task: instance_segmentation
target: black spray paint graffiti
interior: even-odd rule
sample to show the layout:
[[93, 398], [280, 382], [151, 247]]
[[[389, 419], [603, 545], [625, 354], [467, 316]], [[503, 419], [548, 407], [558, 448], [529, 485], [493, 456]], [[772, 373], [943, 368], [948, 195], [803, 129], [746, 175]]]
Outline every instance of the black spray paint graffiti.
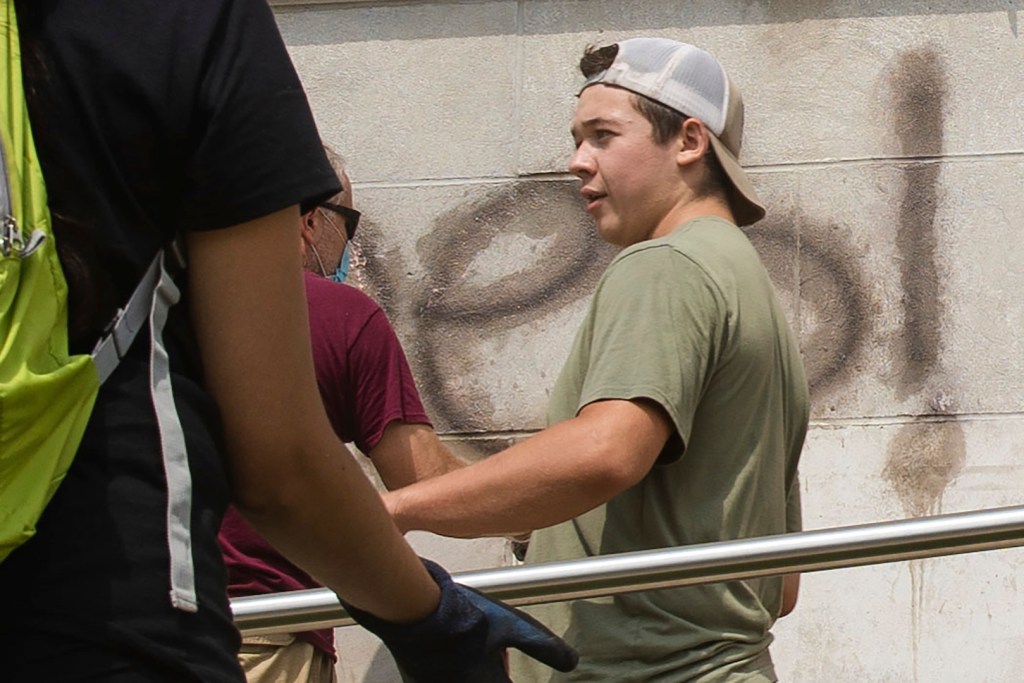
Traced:
[[[451, 226], [439, 238], [422, 239], [417, 247], [428, 274], [425, 288], [416, 299], [418, 316], [416, 345], [423, 361], [423, 378], [431, 389], [441, 389], [439, 413], [460, 431], [488, 430], [492, 409], [488, 390], [462, 385], [458, 403], [452, 399], [448, 374], [436, 361], [443, 357], [437, 344], [454, 342], [459, 345], [446, 348], [464, 348], [465, 341], [494, 335], [530, 323], [588, 296], [614, 252], [599, 240], [579, 207], [576, 183], [552, 182], [521, 182], [502, 189], [480, 201], [441, 215], [439, 225]], [[468, 284], [463, 276], [477, 254], [487, 249], [498, 236], [519, 233], [547, 243], [542, 253], [533, 256], [527, 266], [483, 286]]]
[[938, 184], [940, 165], [926, 160], [941, 155], [943, 143], [943, 116], [945, 93], [945, 77], [939, 55], [934, 50], [926, 49], [903, 54], [899, 59], [892, 80], [894, 94], [894, 125], [903, 155], [907, 157], [925, 157], [926, 161], [913, 163], [903, 167], [904, 187], [897, 230], [897, 245], [901, 258], [901, 283], [905, 294], [904, 351], [905, 366], [901, 372], [900, 390], [905, 393], [914, 393], [922, 388], [923, 381], [934, 368], [938, 360], [942, 311], [941, 297], [935, 296], [941, 286], [937, 270], [936, 216], [938, 205]]
[[[947, 91], [945, 72], [940, 54], [930, 47], [902, 54], [896, 61], [891, 77], [895, 131], [905, 157], [919, 158], [902, 167], [903, 191], [896, 237], [904, 296], [904, 329], [899, 341], [902, 353], [894, 354], [903, 361], [896, 388], [899, 398], [917, 395], [925, 388], [925, 381], [938, 370], [941, 351], [941, 328], [944, 312], [937, 243], [940, 165], [934, 161], [943, 151], [943, 116]], [[908, 515], [920, 516], [936, 511], [942, 494], [964, 466], [966, 450], [962, 428], [954, 421], [909, 423], [892, 443], [883, 475], [889, 480]], [[953, 398], [941, 393], [927, 403], [928, 413], [953, 413]]]
[[[473, 368], [491, 360], [473, 352], [481, 341], [535, 322], [589, 296], [615, 251], [600, 241], [580, 204], [575, 181], [524, 181], [495, 188], [488, 196], [444, 213], [417, 246], [426, 275], [412, 286], [403, 284], [401, 257], [393, 252], [365, 261], [366, 285], [394, 318], [411, 317], [413, 331], [407, 347], [432, 415], [443, 430], [464, 433], [493, 431], [491, 389], [473, 381]], [[796, 210], [768, 219], [746, 231], [768, 265], [781, 295], [801, 299], [800, 304], [822, 322], [801, 341], [813, 396], [842, 385], [856, 369], [855, 358], [870, 330], [871, 319], [853, 248], [837, 229], [802, 230], [813, 222]], [[467, 282], [466, 273], [500, 235], [523, 234], [546, 243], [521, 269], [481, 286]], [[778, 272], [798, 254], [802, 284]], [[379, 250], [369, 243], [364, 251], [373, 255]]]
[[[380, 301], [393, 319], [410, 315], [414, 332], [407, 346], [429, 412], [440, 429], [457, 433], [493, 431], [491, 390], [472, 378], [474, 368], [493, 360], [473, 352], [479, 341], [537, 321], [590, 295], [600, 275], [616, 252], [598, 239], [578, 201], [578, 184], [564, 181], [525, 181], [498, 187], [482, 198], [448, 211], [436, 219], [433, 229], [416, 245], [426, 276], [411, 286], [402, 284], [401, 256], [392, 251], [380, 258], [368, 257], [365, 264], [367, 290]], [[474, 284], [466, 275], [499, 237], [520, 235], [538, 244], [521, 268], [492, 279], [486, 285]], [[378, 249], [366, 243], [364, 251], [374, 255]]]
[[[417, 246], [425, 277], [410, 278], [398, 252], [381, 253], [372, 243], [373, 230], [366, 231], [368, 258], [363, 269], [364, 284], [392, 316], [411, 328], [407, 347], [429, 409], [441, 431], [464, 433], [494, 432], [492, 389], [474, 376], [474, 367], [496, 361], [477, 351], [481, 341], [535, 323], [588, 296], [614, 252], [600, 243], [580, 205], [575, 181], [525, 180], [496, 188], [482, 198], [457, 207], [440, 216]], [[905, 162], [898, 224], [894, 226], [903, 293], [904, 330], [895, 355], [903, 361], [894, 387], [901, 398], [916, 396], [934, 370], [940, 353], [942, 306], [935, 231], [939, 165], [932, 161], [941, 153], [945, 79], [940, 56], [927, 48], [900, 56], [890, 78], [894, 124], [904, 157], [926, 157]], [[871, 332], [874, 313], [864, 285], [860, 254], [839, 226], [823, 225], [798, 208], [770, 217], [747, 232], [761, 253], [781, 293], [798, 303], [798, 310], [820, 322], [800, 338], [815, 404], [847, 385], [862, 368], [857, 361]], [[909, 515], [921, 515], [931, 508], [958, 470], [963, 458], [963, 438], [957, 429], [914, 424], [894, 443], [885, 472]], [[501, 235], [522, 235], [542, 245], [517, 269], [480, 286], [465, 276]], [[950, 412], [946, 396], [928, 401], [928, 412]], [[553, 384], [553, 377], [531, 379]]]
[[[941, 55], [934, 49], [924, 48], [899, 55], [890, 77], [895, 130], [903, 155], [912, 160], [902, 167], [903, 187], [896, 238], [903, 292], [903, 332], [899, 341], [902, 353], [894, 354], [903, 361], [895, 388], [900, 399], [920, 395], [939, 368], [941, 352], [941, 326], [944, 313], [938, 258], [937, 218], [939, 199], [939, 164], [934, 161], [942, 153], [946, 81]], [[962, 426], [953, 418], [939, 421], [914, 421], [902, 426], [889, 447], [883, 477], [891, 484], [907, 515], [916, 517], [939, 512], [942, 495], [962, 469], [967, 456]], [[925, 567], [919, 562], [910, 562], [909, 569], [913, 589], [911, 613], [914, 679], [918, 680], [918, 649], [922, 609], [925, 601]], [[931, 412], [952, 412], [954, 400], [943, 393], [930, 401]]]
[[[853, 250], [836, 226], [819, 227], [816, 235], [810, 230], [811, 220], [797, 209], [778, 216], [774, 215], [746, 230], [748, 236], [769, 268], [780, 294], [788, 294], [790, 300], [799, 300], [800, 310], [810, 309], [820, 322], [811, 330], [800, 329], [801, 347], [812, 398], [818, 400], [832, 389], [841, 386], [856, 369], [857, 353], [870, 331], [871, 317], [859, 271], [850, 255]], [[787, 262], [795, 258], [799, 260], [795, 267], [799, 279], [783, 276]]]

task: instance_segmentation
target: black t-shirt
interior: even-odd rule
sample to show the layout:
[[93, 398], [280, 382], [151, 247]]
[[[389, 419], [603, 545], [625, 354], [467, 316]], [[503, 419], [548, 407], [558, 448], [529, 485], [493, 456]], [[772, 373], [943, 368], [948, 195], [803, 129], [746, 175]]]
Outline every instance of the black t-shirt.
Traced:
[[[34, 132], [53, 211], [73, 223], [92, 256], [90, 282], [104, 282], [112, 299], [123, 305], [158, 248], [180, 231], [220, 229], [336, 193], [340, 186], [322, 151], [309, 107], [265, 0], [28, 0], [17, 2]], [[200, 611], [193, 615], [171, 608], [166, 525], [166, 486], [147, 376], [148, 335], [140, 334], [128, 356], [102, 388], [76, 460], [39, 523], [37, 535], [0, 564], [0, 656], [4, 680], [157, 680], [242, 681], [235, 657], [238, 639], [229, 611], [216, 535], [229, 497], [216, 407], [203, 387], [183, 287], [183, 299], [172, 312], [166, 333], [175, 398], [186, 437], [193, 483], [192, 538]], [[75, 345], [86, 352], [95, 339], [83, 338]]]

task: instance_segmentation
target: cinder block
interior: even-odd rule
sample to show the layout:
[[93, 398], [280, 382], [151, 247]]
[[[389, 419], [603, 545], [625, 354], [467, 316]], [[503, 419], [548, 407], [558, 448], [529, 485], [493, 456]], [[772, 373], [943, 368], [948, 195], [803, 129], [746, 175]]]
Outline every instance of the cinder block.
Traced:
[[[1018, 160], [988, 159], [939, 163], [878, 163], [794, 169], [762, 174], [757, 182], [770, 211], [767, 218], [747, 231], [762, 253], [788, 310], [798, 312], [798, 325], [813, 398], [813, 414], [818, 418], [1019, 411], [1024, 395], [1024, 376], [1016, 370], [1024, 348], [1017, 332], [1024, 308], [1018, 293], [1024, 284], [1024, 267], [1006, 245], [1015, 243], [1024, 204], [1017, 189], [1024, 167]], [[798, 254], [799, 296], [794, 291], [792, 254]]]
[[916, 576], [918, 595], [911, 608], [917, 620], [914, 655], [918, 680], [959, 680], [1016, 681], [1024, 665], [1024, 655], [1020, 651], [1020, 632], [1019, 587], [1024, 580], [1024, 551], [1018, 548], [940, 558], [921, 563]]
[[516, 4], [503, 2], [479, 2], [456, 5], [428, 3], [385, 7], [341, 7], [278, 11], [278, 21], [299, 75], [303, 80], [323, 138], [347, 157], [355, 175], [363, 182], [397, 183], [437, 179], [506, 176], [513, 174], [516, 142], [514, 95], [515, 87]]
[[812, 422], [800, 464], [805, 528], [810, 530], [1024, 504], [1024, 466], [1021, 458], [1024, 440], [1024, 420], [1020, 416], [942, 418], [925, 421], [906, 418], [883, 421]]
[[908, 603], [914, 587], [906, 567], [899, 563], [860, 568], [836, 570], [802, 575], [799, 601], [795, 611], [777, 622], [772, 630], [775, 639], [770, 648], [779, 680], [795, 683], [819, 683], [823, 681], [870, 681], [882, 683], [902, 683], [913, 680], [913, 656], [914, 646], [912, 614], [893, 605]]

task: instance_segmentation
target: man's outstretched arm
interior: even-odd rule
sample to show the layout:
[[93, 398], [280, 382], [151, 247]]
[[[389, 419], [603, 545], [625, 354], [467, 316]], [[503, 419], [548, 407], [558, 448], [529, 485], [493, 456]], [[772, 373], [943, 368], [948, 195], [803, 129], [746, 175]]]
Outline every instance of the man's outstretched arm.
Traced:
[[588, 404], [572, 419], [557, 424], [477, 464], [385, 494], [385, 502], [401, 531], [423, 530], [454, 537], [496, 536], [545, 527], [571, 519], [605, 502], [641, 480], [654, 464], [674, 428], [664, 409], [649, 400], [605, 400]]

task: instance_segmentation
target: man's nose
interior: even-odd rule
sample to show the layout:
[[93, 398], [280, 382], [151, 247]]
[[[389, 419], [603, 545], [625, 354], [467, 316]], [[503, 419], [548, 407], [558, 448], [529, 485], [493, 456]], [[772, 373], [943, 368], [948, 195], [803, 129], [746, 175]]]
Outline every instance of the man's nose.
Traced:
[[585, 176], [590, 176], [594, 174], [595, 170], [594, 159], [587, 145], [584, 143], [577, 147], [570, 160], [568, 168], [569, 172], [581, 179]]

